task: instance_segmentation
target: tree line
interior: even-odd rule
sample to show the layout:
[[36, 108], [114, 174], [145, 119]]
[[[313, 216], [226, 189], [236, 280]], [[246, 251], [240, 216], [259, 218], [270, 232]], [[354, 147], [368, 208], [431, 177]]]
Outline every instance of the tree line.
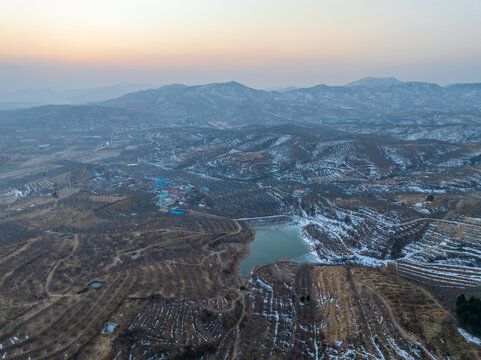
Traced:
[[465, 295], [462, 294], [458, 296], [456, 303], [456, 312], [461, 325], [473, 334], [476, 335], [481, 335], [481, 299], [473, 297], [466, 299]]

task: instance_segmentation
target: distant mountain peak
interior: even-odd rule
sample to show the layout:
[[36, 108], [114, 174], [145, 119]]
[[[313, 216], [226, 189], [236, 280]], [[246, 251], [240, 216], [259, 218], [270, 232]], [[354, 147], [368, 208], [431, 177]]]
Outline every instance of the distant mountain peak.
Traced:
[[402, 84], [402, 82], [393, 77], [366, 77], [357, 81], [349, 83], [345, 85], [347, 87], [362, 86], [370, 88], [378, 87], [382, 87]]
[[208, 84], [206, 86], [220, 87], [239, 88], [248, 88], [248, 87], [236, 81], [227, 81], [229, 82], [224, 82]]

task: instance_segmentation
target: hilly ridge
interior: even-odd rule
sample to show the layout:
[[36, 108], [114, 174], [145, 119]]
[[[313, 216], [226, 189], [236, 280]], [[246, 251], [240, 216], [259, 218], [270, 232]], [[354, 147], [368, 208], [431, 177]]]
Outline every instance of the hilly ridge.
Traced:
[[[412, 126], [481, 125], [481, 84], [457, 84], [445, 87], [430, 83], [416, 82], [402, 82], [392, 78], [366, 78], [343, 86], [332, 86], [322, 85], [279, 92], [253, 89], [234, 81], [191, 86], [179, 84], [168, 85], [159, 88], [129, 93], [120, 97], [94, 104], [82, 105], [52, 105], [20, 110], [0, 112], [0, 127], [10, 128], [14, 125], [29, 128], [42, 127], [54, 129], [59, 128], [78, 131], [84, 126], [87, 130], [104, 129], [117, 131], [162, 127], [192, 126], [196, 127], [221, 128], [255, 125], [268, 125], [286, 123], [324, 124], [344, 129], [348, 123], [351, 131], [374, 132], [373, 126]], [[464, 130], [460, 128], [454, 132]]]
[[481, 84], [457, 84], [445, 88], [436, 84], [417, 82], [401, 82], [393, 78], [383, 79], [368, 78], [343, 86], [334, 86], [320, 85], [283, 92], [258, 90], [253, 89], [236, 82], [221, 83], [196, 86], [168, 86], [157, 89], [128, 94], [119, 98], [100, 103], [106, 106], [148, 112], [167, 121], [173, 120], [185, 122], [198, 121], [208, 118], [233, 124], [246, 124], [261, 120], [266, 122], [315, 121], [327, 121], [334, 119], [359, 118], [369, 116], [389, 115], [403, 113], [419, 113], [435, 111], [452, 112], [478, 112], [481, 108]]

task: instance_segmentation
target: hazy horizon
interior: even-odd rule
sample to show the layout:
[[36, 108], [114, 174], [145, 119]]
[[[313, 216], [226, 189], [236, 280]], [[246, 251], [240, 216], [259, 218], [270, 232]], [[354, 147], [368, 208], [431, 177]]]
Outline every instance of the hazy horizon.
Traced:
[[340, 85], [368, 76], [397, 78], [402, 81], [426, 81], [445, 85], [453, 83], [481, 82], [481, 22], [481, 1], [467, 0], [461, 4], [448, 1], [388, 1], [370, 0], [361, 2], [352, 0], [342, 2], [302, 0], [297, 2], [267, 0], [259, 1], [182, 0], [177, 2], [145, 0], [101, 1], [88, 0], [78, 3], [49, 0], [39, 2], [31, 0], [4, 0], [0, 5], [0, 92], [13, 91], [26, 88], [73, 89], [97, 88], [123, 82], [166, 84], [172, 83], [199, 84], [235, 80], [253, 88], [266, 88], [290, 86], [305, 87], [319, 84]]
[[[344, 86], [354, 82], [369, 78], [381, 79], [386, 78], [394, 78], [402, 82], [423, 82], [436, 84], [445, 87], [456, 84], [477, 83], [481, 83], [481, 82], [472, 82], [468, 81], [460, 82], [440, 83], [432, 81], [423, 81], [415, 79], [403, 80], [393, 76], [375, 76], [368, 75], [357, 78], [354, 78], [341, 83], [332, 83], [320, 82], [307, 85], [306, 86], [290, 84], [284, 84], [261, 87], [256, 86], [252, 86], [236, 79], [228, 79], [220, 81], [211, 81], [195, 83], [196, 82], [182, 82], [176, 81], [160, 84], [150, 84], [146, 82], [124, 81], [120, 81], [102, 84], [98, 86], [70, 87], [54, 87], [50, 88], [44, 87], [31, 87], [19, 88], [11, 90], [0, 90], [0, 94], [13, 94], [18, 92], [31, 91], [43, 91], [41, 90], [58, 92], [75, 91], [84, 91], [106, 89], [124, 85], [137, 85], [143, 89], [157, 89], [166, 86], [174, 85], [199, 86], [211, 84], [221, 83], [236, 82], [248, 87], [258, 90], [273, 91], [289, 89], [289, 88], [296, 89], [307, 88], [320, 85], [335, 86]], [[141, 90], [133, 90], [137, 92]]]

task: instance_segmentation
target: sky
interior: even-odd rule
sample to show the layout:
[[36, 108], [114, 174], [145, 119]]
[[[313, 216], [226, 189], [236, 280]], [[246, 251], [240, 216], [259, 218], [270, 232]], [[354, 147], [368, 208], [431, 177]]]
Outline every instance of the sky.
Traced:
[[235, 80], [256, 88], [272, 88], [286, 86], [311, 86], [322, 83], [338, 85], [367, 76], [393, 76], [404, 81], [426, 81], [447, 84], [459, 82], [481, 82], [481, 1], [475, 0], [174, 0], [0, 0], [0, 91], [10, 91], [25, 88], [48, 88], [55, 89], [100, 87], [126, 81], [156, 84], [180, 83], [195, 84]]

